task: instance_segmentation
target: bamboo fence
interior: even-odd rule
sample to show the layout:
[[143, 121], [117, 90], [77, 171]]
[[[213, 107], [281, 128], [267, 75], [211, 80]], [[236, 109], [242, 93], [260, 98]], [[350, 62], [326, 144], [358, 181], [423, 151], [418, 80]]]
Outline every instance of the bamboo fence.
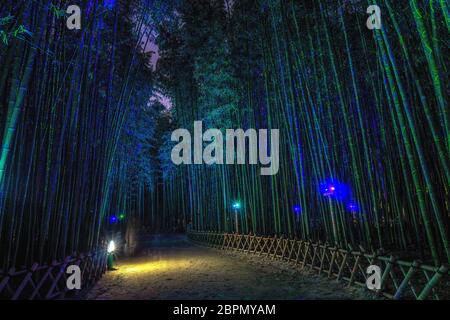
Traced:
[[[103, 249], [84, 254], [67, 256], [63, 261], [55, 261], [49, 264], [41, 264], [35, 263], [29, 268], [23, 268], [19, 270], [12, 268], [8, 270], [0, 270], [0, 299], [5, 300], [45, 300], [69, 298], [78, 296], [87, 290], [98, 281], [106, 270], [106, 251]], [[66, 283], [68, 275], [66, 271], [69, 265], [76, 265], [80, 267], [81, 273], [81, 290], [68, 290]]]
[[427, 299], [438, 300], [449, 298], [450, 285], [450, 275], [448, 266], [444, 264], [438, 267], [429, 266], [417, 260], [411, 261], [402, 260], [393, 255], [387, 255], [382, 252], [366, 252], [362, 247], [357, 250], [350, 248], [345, 249], [319, 242], [306, 241], [293, 238], [259, 236], [252, 234], [244, 234], [189, 231], [187, 236], [192, 242], [222, 250], [239, 252], [256, 255], [262, 258], [275, 259], [291, 262], [294, 266], [306, 271], [316, 272], [320, 275], [343, 282], [351, 286], [356, 286], [367, 288], [366, 283], [367, 276], [366, 272], [368, 265], [377, 265], [382, 269], [381, 289], [374, 292], [376, 296], [394, 300], [403, 299], [410, 299], [423, 300]]

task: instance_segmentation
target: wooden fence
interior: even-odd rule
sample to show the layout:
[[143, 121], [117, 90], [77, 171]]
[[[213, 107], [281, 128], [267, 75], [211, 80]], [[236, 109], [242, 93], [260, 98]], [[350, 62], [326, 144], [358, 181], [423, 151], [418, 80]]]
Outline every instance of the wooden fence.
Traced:
[[66, 273], [67, 267], [71, 265], [79, 265], [81, 272], [81, 291], [83, 292], [94, 284], [102, 275], [106, 270], [106, 261], [107, 255], [106, 250], [102, 249], [90, 253], [66, 257], [63, 261], [55, 261], [50, 264], [44, 264], [42, 265], [35, 263], [31, 267], [18, 270], [12, 268], [6, 271], [0, 269], [0, 299], [15, 300], [56, 299], [69, 298], [75, 296], [81, 292], [78, 290], [69, 290], [66, 285], [67, 277], [71, 275]]
[[349, 285], [367, 288], [366, 282], [367, 276], [366, 270], [369, 265], [378, 265], [382, 271], [381, 282], [381, 289], [375, 292], [378, 296], [390, 299], [415, 299], [419, 300], [430, 299], [438, 300], [443, 299], [450, 299], [450, 278], [448, 266], [433, 267], [423, 264], [419, 261], [403, 261], [392, 255], [388, 256], [375, 253], [370, 253], [363, 251], [347, 250], [326, 244], [308, 241], [278, 237], [265, 237], [261, 236], [210, 232], [188, 231], [188, 237], [192, 242], [209, 246], [222, 250], [231, 250], [273, 259], [278, 259], [290, 262], [301, 269], [313, 271], [332, 279], [345, 282]]

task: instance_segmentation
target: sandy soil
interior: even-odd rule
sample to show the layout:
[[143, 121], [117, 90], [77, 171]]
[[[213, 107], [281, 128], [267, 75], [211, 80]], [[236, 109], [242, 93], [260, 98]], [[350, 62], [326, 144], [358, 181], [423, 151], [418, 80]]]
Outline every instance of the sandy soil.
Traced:
[[296, 300], [317, 299], [368, 299], [362, 289], [348, 288], [341, 283], [308, 273], [297, 270], [290, 264], [266, 258], [238, 253], [225, 253], [218, 250], [192, 245], [183, 239], [177, 238], [163, 240], [159, 239], [149, 241], [146, 248], [136, 258], [120, 259], [117, 263], [117, 270], [107, 272], [103, 277], [87, 295], [88, 299], [217, 299], [292, 299]]

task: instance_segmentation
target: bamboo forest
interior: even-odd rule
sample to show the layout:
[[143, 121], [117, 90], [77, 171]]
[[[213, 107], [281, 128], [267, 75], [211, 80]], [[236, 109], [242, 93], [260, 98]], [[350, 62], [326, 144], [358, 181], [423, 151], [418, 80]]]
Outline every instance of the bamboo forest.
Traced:
[[[373, 292], [378, 298], [450, 299], [450, 130], [449, 117], [450, 29], [449, 2], [443, 0], [99, 0], [1, 0], [0, 13], [0, 299], [55, 299], [71, 294], [64, 268], [78, 264], [86, 290], [77, 294], [89, 299], [280, 299], [310, 298], [367, 299]], [[304, 268], [323, 276], [317, 283], [299, 289], [282, 272], [278, 285], [272, 283], [277, 265], [259, 266], [268, 257], [288, 263], [305, 278]], [[187, 289], [185, 279], [196, 279], [202, 269], [220, 283], [221, 272], [229, 272], [229, 291], [212, 284]], [[381, 286], [370, 287], [367, 266], [381, 267]], [[251, 277], [261, 266], [265, 290]], [[363, 291], [356, 293], [335, 286], [342, 282]], [[236, 275], [248, 281], [233, 288]], [[128, 294], [110, 288], [127, 285]], [[185, 261], [171, 255], [178, 250], [179, 255], [193, 258]], [[158, 283], [169, 276], [173, 287]], [[141, 272], [139, 282], [129, 276]], [[328, 285], [329, 278], [340, 280]]]

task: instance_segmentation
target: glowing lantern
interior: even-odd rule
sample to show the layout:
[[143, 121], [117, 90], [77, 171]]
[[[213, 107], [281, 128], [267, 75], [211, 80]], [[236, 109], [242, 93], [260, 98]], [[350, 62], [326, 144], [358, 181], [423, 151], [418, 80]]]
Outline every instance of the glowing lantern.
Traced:
[[108, 253], [111, 253], [115, 251], [115, 248], [116, 250], [115, 244], [113, 240], [111, 240], [108, 245], [107, 250]]

